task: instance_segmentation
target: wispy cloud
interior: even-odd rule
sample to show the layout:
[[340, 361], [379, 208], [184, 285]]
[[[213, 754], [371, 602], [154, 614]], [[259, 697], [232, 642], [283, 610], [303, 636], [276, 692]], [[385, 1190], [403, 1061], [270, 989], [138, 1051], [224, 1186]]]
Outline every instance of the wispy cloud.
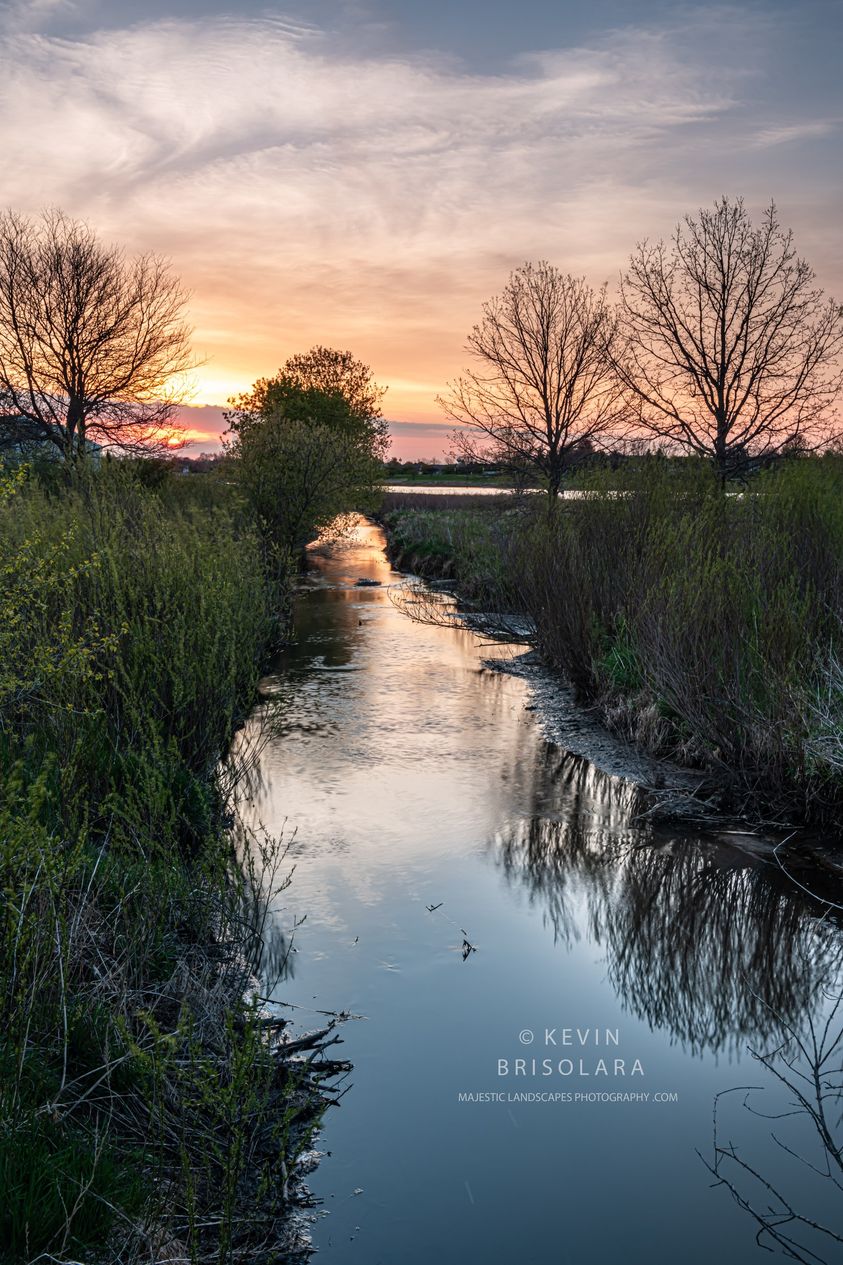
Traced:
[[77, 6], [74, 0], [7, 0], [0, 15], [0, 27], [18, 35], [21, 31], [38, 29], [45, 21], [53, 18], [57, 15], [72, 15], [76, 12]]
[[198, 353], [208, 358], [197, 398], [215, 403], [315, 340], [350, 347], [371, 361], [379, 378], [392, 383], [390, 412], [416, 418], [435, 417], [433, 395], [460, 365], [461, 345], [482, 300], [501, 285], [509, 268], [526, 257], [544, 256], [598, 281], [615, 274], [636, 236], [666, 232], [680, 213], [729, 190], [766, 201], [771, 191], [762, 151], [781, 143], [787, 127], [760, 129], [742, 99], [750, 79], [739, 55], [715, 72], [684, 29], [614, 31], [588, 47], [521, 57], [505, 73], [479, 75], [443, 58], [351, 55], [317, 29], [281, 19], [146, 22], [72, 39], [37, 34], [24, 23], [7, 35], [0, 142], [4, 153], [4, 197], [26, 211], [54, 202], [88, 218], [133, 249], [151, 246], [170, 254], [192, 291]]
[[820, 119], [791, 123], [763, 129], [756, 138], [756, 143], [763, 148], [828, 137], [840, 128], [842, 119]]
[[[387, 424], [393, 441], [393, 452], [402, 458], [435, 457], [444, 457], [450, 449], [450, 437], [455, 428], [451, 422], [413, 422], [389, 419]], [[185, 406], [180, 412], [181, 435], [189, 444], [191, 453], [203, 451], [215, 451], [220, 448], [223, 436], [227, 430], [227, 424], [222, 407], [206, 406]]]

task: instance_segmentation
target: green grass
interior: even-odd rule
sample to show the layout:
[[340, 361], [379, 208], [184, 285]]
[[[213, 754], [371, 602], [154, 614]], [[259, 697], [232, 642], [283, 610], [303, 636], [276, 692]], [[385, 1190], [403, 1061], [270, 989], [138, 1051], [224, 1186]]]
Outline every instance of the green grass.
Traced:
[[126, 1216], [138, 1215], [144, 1207], [145, 1196], [140, 1173], [127, 1162], [117, 1163], [111, 1155], [99, 1151], [97, 1138], [88, 1139], [73, 1127], [42, 1116], [28, 1116], [14, 1122], [0, 1134], [0, 1187], [4, 1194], [0, 1210], [0, 1241], [4, 1261], [29, 1260], [49, 1251], [74, 1252], [105, 1241], [113, 1221], [112, 1208], [117, 1205]]
[[[175, 1235], [189, 1253], [236, 1259], [238, 1227], [281, 1213], [286, 1140], [254, 1149], [284, 1114], [285, 1093], [277, 1063], [245, 998], [254, 928], [244, 916], [247, 876], [232, 863], [225, 792], [216, 772], [236, 725], [252, 703], [262, 663], [284, 628], [288, 586], [231, 490], [222, 481], [141, 478], [130, 463], [106, 463], [100, 471], [40, 480], [18, 470], [0, 476], [0, 1189], [0, 1248], [9, 1262], [71, 1251], [118, 1259], [132, 1237]], [[249, 1114], [232, 1115], [234, 1097], [250, 1104]]]
[[464, 596], [474, 598], [496, 595], [508, 584], [506, 559], [511, 532], [509, 501], [501, 505], [489, 505], [467, 508], [404, 508], [388, 509], [384, 517], [389, 535], [391, 553], [398, 566], [432, 577], [446, 575], [458, 579]]

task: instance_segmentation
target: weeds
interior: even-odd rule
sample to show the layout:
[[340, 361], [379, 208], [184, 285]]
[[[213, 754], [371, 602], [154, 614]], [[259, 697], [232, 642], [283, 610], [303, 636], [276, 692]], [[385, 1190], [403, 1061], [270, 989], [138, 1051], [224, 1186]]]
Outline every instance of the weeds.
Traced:
[[223, 485], [194, 500], [172, 479], [152, 484], [116, 462], [67, 482], [17, 472], [0, 480], [0, 1183], [0, 1256], [9, 1262], [86, 1252], [85, 1259], [130, 1261], [162, 1255], [188, 1261], [280, 1258], [288, 1249], [285, 1213], [297, 1148], [306, 1144], [323, 1099], [314, 1094], [322, 1073], [285, 1056], [282, 1021], [268, 1023], [255, 1002], [252, 968], [262, 915], [254, 865], [236, 863], [225, 823], [227, 793], [238, 779], [220, 760], [254, 695], [260, 666], [283, 627], [286, 597], [283, 570], [269, 570], [261, 542]]
[[[433, 579], [458, 578], [464, 596], [471, 598], [498, 594], [508, 587], [508, 555], [511, 538], [510, 517], [512, 513], [512, 498], [474, 498], [484, 502], [479, 508], [456, 508], [449, 506], [434, 508], [390, 508], [387, 501], [384, 512], [389, 534], [389, 553], [396, 566]], [[440, 501], [454, 499], [443, 496]], [[422, 502], [432, 498], [418, 498]]]
[[788, 818], [832, 819], [843, 798], [840, 732], [843, 623], [843, 470], [839, 458], [793, 460], [761, 475], [748, 486], [725, 493], [704, 464], [648, 461], [640, 469], [591, 474], [579, 495], [548, 508], [543, 499], [526, 497], [514, 508], [491, 515], [486, 507], [455, 512], [398, 511], [387, 521], [398, 557], [438, 555], [438, 574], [457, 575], [473, 599], [480, 595], [495, 609], [515, 608], [532, 619], [537, 644], [547, 661], [567, 674], [584, 701], [597, 702], [610, 725], [653, 753], [711, 769], [730, 790], [733, 808]]

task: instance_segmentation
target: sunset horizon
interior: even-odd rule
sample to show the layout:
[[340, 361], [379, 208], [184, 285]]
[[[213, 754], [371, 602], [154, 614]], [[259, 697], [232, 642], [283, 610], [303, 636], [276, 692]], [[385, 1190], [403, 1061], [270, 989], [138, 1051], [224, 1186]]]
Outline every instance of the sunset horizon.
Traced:
[[0, 133], [8, 159], [4, 202], [26, 216], [56, 205], [133, 254], [151, 250], [168, 257], [187, 290], [197, 367], [184, 416], [194, 444], [218, 444], [227, 400], [275, 371], [288, 356], [318, 344], [352, 350], [388, 389], [383, 408], [393, 423], [394, 456], [445, 456], [448, 430], [435, 398], [464, 367], [464, 341], [487, 301], [523, 261], [542, 259], [611, 292], [637, 240], [668, 238], [680, 218], [724, 195], [742, 196], [754, 216], [772, 200], [826, 293], [843, 294], [843, 256], [835, 229], [843, 210], [835, 169], [843, 124], [834, 97], [834, 61], [825, 37], [833, 8], [823, 1], [668, 7], [651, 0], [552, 10], [534, 3], [517, 23], [502, 4], [453, 12], [436, 3], [422, 16], [405, 6], [323, 0], [302, 16], [295, 5], [229, 9], [215, 3], [155, 3], [140, 17], [128, 4], [44, 0], [10, 6], [0, 29], [9, 67]]
[[843, 1241], [843, 0], [51, 0], [10, 0], [0, 11], [0, 141], [5, 155], [0, 234], [0, 1265], [762, 1265], [771, 1257], [833, 1265]]

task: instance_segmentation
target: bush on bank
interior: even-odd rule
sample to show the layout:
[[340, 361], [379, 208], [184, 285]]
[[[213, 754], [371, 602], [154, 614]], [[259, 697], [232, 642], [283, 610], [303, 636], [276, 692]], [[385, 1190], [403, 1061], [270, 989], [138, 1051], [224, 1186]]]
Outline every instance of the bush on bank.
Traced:
[[516, 511], [396, 512], [389, 527], [405, 553], [435, 549], [448, 554], [450, 570], [499, 609], [509, 604], [529, 613], [535, 625], [537, 646], [547, 661], [570, 677], [584, 701], [597, 702], [610, 725], [653, 753], [715, 770], [731, 789], [733, 808], [825, 820], [840, 810], [843, 787], [843, 465], [837, 457], [789, 461], [757, 478], [745, 489], [726, 495], [705, 464], [649, 462], [645, 471], [592, 475], [583, 494], [548, 509], [546, 498], [525, 497]]
[[0, 1190], [0, 1255], [9, 1262], [88, 1253], [81, 1259], [126, 1260], [163, 1253], [224, 1261], [247, 1254], [257, 1241], [266, 1260], [277, 1241], [296, 1114], [291, 1074], [274, 1059], [246, 994], [255, 927], [248, 919], [244, 873], [233, 866], [218, 763], [254, 693], [261, 664], [278, 633], [287, 595], [282, 575], [268, 572], [260, 540], [222, 482], [140, 478], [129, 463], [105, 463], [102, 469], [66, 479], [53, 471], [41, 482], [25, 470], [0, 472]]
[[431, 580], [457, 579], [464, 598], [498, 601], [502, 593], [507, 593], [507, 603], [511, 605], [516, 595], [510, 592], [508, 561], [513, 539], [510, 498], [472, 497], [391, 496], [386, 495], [380, 517], [386, 528], [389, 556], [395, 566]]

